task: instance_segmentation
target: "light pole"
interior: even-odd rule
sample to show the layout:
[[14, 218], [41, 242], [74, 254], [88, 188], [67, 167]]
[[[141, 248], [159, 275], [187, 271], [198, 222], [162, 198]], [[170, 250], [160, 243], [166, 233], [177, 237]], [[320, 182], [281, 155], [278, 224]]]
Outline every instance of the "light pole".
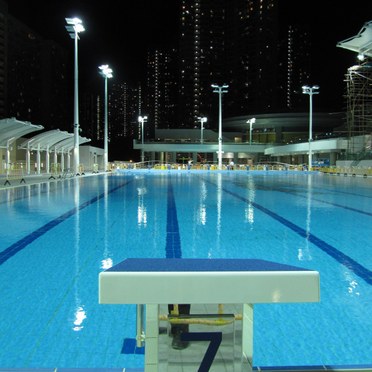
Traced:
[[105, 93], [104, 114], [104, 171], [108, 171], [108, 78], [113, 78], [113, 73], [112, 75], [113, 70], [107, 65], [103, 65], [99, 66], [99, 70], [100, 75], [104, 77], [105, 81]]
[[202, 145], [203, 141], [203, 134], [204, 126], [203, 126], [206, 121], [207, 123], [207, 118], [205, 117], [200, 117], [196, 118], [200, 121], [201, 127], [201, 137], [200, 142]]
[[251, 146], [252, 142], [252, 129], [253, 125], [256, 121], [256, 118], [250, 118], [252, 119], [248, 119], [247, 122], [248, 124], [249, 122], [250, 128], [250, 132], [249, 143]]
[[142, 143], [141, 158], [141, 162], [144, 163], [144, 122], [148, 121], [147, 120], [147, 116], [140, 116], [139, 115], [138, 120], [141, 124], [141, 137]]
[[312, 117], [313, 113], [312, 102], [312, 96], [315, 94], [319, 94], [318, 90], [319, 86], [315, 85], [311, 87], [306, 85], [302, 87], [303, 92], [301, 93], [310, 95], [309, 96], [309, 140], [308, 138], [309, 143], [308, 164], [308, 169], [311, 170], [312, 166], [312, 150], [311, 146], [312, 138]]
[[85, 31], [82, 21], [78, 18], [65, 18], [67, 25], [65, 26], [70, 36], [74, 39], [75, 43], [74, 64], [74, 169], [75, 175], [79, 175], [79, 134], [80, 130], [79, 125], [79, 109], [78, 86], [78, 45], [79, 33]]
[[212, 84], [211, 86], [214, 90], [213, 89], [213, 93], [218, 93], [219, 95], [219, 125], [218, 146], [218, 169], [222, 170], [222, 153], [223, 155], [222, 146], [222, 94], [227, 92], [228, 85], [225, 84], [221, 86], [215, 85], [217, 84]]

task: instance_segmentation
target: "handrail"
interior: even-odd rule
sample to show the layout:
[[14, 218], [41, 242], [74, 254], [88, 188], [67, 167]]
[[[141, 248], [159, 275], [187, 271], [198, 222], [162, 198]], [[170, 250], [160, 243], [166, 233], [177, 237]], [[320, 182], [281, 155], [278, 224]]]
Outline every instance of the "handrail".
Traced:
[[143, 347], [145, 343], [144, 321], [144, 305], [142, 304], [137, 304], [136, 307], [136, 346], [139, 347]]
[[326, 167], [319, 169], [322, 173], [329, 174], [339, 175], [350, 176], [355, 176], [372, 177], [372, 169], [371, 167], [367, 168], [357, 167]]
[[[211, 170], [209, 171], [219, 170], [217, 162], [193, 163], [187, 164], [166, 162], [154, 161], [144, 161], [146, 162], [127, 163], [119, 164], [116, 168], [116, 170], [123, 170], [128, 169], [139, 170], [143, 169], [164, 170]], [[232, 165], [228, 164], [222, 164], [222, 170], [247, 171], [262, 170], [267, 171], [271, 170], [290, 171], [299, 171], [308, 170], [306, 164], [292, 164], [277, 162], [260, 162], [253, 165], [245, 164], [236, 164]], [[318, 168], [313, 167], [312, 170], [318, 170]]]

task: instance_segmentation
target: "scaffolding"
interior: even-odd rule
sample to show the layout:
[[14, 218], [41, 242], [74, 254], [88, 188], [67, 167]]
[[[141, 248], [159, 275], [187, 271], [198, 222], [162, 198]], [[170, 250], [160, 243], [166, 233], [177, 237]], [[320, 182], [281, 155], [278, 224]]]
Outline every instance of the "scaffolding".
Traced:
[[358, 160], [371, 156], [372, 128], [372, 64], [371, 62], [350, 67], [347, 72], [346, 77], [346, 99], [347, 109], [346, 122], [349, 140], [349, 147], [347, 153], [348, 158]]
[[371, 61], [372, 55], [372, 20], [365, 23], [357, 35], [351, 37], [345, 40], [338, 42], [336, 46], [358, 53], [358, 59], [365, 62], [359, 65], [355, 66], [349, 68], [346, 75], [346, 101], [347, 107], [346, 120], [346, 124], [349, 140], [348, 151], [347, 149], [346, 159], [351, 160], [355, 160], [372, 159], [372, 65]]

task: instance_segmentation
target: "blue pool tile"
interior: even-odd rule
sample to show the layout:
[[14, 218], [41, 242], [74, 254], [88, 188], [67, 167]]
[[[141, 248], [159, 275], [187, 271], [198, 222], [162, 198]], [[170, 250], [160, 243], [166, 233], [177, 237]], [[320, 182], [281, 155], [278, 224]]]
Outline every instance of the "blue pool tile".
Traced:
[[327, 371], [347, 370], [353, 371], [354, 370], [361, 370], [365, 369], [367, 371], [372, 371], [372, 364], [360, 364], [356, 365], [326, 365], [325, 367]]
[[[98, 184], [81, 184], [78, 191], [75, 180], [67, 181], [56, 192], [36, 193], [32, 198], [26, 194], [22, 203], [11, 200], [0, 207], [6, 206], [7, 224], [0, 224], [1, 236], [8, 237], [4, 249], [26, 235], [30, 237], [28, 249], [21, 249], [1, 266], [0, 281], [1, 304], [0, 367], [31, 367], [27, 369], [5, 369], [0, 372], [51, 371], [45, 367], [122, 367], [121, 372], [134, 372], [144, 365], [144, 356], [136, 354], [134, 345], [124, 354], [123, 340], [135, 334], [135, 305], [99, 305], [97, 300], [98, 276], [103, 260], [112, 259], [114, 265], [127, 257], [212, 258], [257, 258], [319, 270], [321, 274], [322, 301], [318, 304], [258, 305], [255, 316], [261, 330], [255, 334], [255, 365], [314, 365], [325, 363], [324, 370], [339, 370], [340, 365], [370, 362], [371, 335], [367, 332], [370, 286], [345, 265], [341, 265], [342, 257], [328, 255], [330, 245], [362, 264], [368, 262], [368, 248], [372, 243], [365, 232], [371, 227], [360, 216], [367, 217], [365, 213], [355, 214], [357, 207], [371, 214], [372, 188], [359, 189], [358, 185], [345, 185], [340, 191], [333, 187], [333, 179], [323, 183], [313, 176], [310, 191], [308, 179], [296, 176], [291, 180], [238, 177], [227, 184], [225, 179], [216, 179], [212, 172], [207, 178], [195, 174], [196, 180], [187, 179], [188, 185], [182, 185], [179, 179], [154, 178], [154, 183], [140, 178], [120, 193], [113, 193], [91, 204], [31, 241], [33, 231], [79, 204], [92, 200], [123, 181], [117, 177], [91, 178]], [[87, 316], [80, 331], [73, 331], [76, 309], [83, 306]], [[139, 223], [136, 218], [143, 199], [148, 221]], [[137, 189], [146, 187], [147, 194], [139, 201]], [[167, 206], [167, 183], [174, 184]], [[340, 201], [353, 208], [339, 208]], [[276, 367], [276, 372], [283, 371], [283, 367]]]
[[123, 372], [123, 370], [127, 371], [126, 369], [120, 368], [58, 368], [54, 371], [59, 372]]
[[141, 354], [143, 355], [145, 351], [145, 347], [137, 347], [136, 344], [136, 340], [133, 338], [126, 338], [125, 340], [124, 338], [123, 346], [121, 352], [123, 354]]
[[32, 371], [33, 372], [55, 372], [55, 369], [53, 368], [0, 368], [0, 372], [28, 372]]
[[326, 370], [325, 366], [271, 366], [269, 367], [255, 367], [260, 371], [286, 371], [290, 372], [291, 371], [295, 372], [302, 371], [322, 371], [322, 370], [326, 371]]

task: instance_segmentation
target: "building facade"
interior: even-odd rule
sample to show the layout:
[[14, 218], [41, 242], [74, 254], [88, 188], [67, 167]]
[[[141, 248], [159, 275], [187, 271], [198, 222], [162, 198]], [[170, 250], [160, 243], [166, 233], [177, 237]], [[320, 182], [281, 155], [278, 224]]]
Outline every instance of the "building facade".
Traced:
[[229, 88], [223, 102], [223, 114], [228, 117], [249, 114], [302, 110], [305, 101], [301, 93], [301, 86], [309, 82], [310, 74], [309, 56], [310, 52], [310, 34], [299, 25], [293, 24], [284, 17], [285, 10], [280, 0], [220, 0], [216, 1], [182, 0], [180, 18], [179, 61], [179, 103], [178, 128], [197, 126], [197, 117], [208, 116], [210, 127], [217, 127], [218, 99], [212, 93], [211, 84], [227, 84]]
[[72, 108], [72, 100], [68, 94], [70, 83], [68, 79], [69, 74], [68, 67], [69, 54], [55, 42], [43, 38], [26, 25], [21, 22], [8, 13], [6, 4], [0, 0], [0, 118], [15, 117], [21, 120], [39, 123], [50, 129], [57, 128], [67, 130], [73, 128]]
[[191, 128], [198, 125], [198, 116], [209, 116], [213, 111], [212, 107], [216, 97], [212, 96], [211, 84], [219, 84], [226, 83], [225, 59], [226, 5], [226, 0], [182, 0], [181, 4], [180, 19], [179, 60], [179, 86], [178, 109], [178, 128]]
[[168, 49], [153, 49], [148, 51], [147, 58], [147, 65], [145, 91], [145, 105], [147, 109], [148, 123], [148, 131], [153, 135], [155, 129], [164, 128], [173, 128], [176, 124], [176, 113], [177, 101], [176, 101], [178, 89], [177, 78], [177, 51], [173, 48]]
[[7, 59], [8, 51], [8, 10], [7, 5], [0, 0], [0, 118], [5, 118], [6, 114], [7, 94], [7, 86], [8, 88], [7, 79], [8, 81], [7, 75], [8, 57]]

